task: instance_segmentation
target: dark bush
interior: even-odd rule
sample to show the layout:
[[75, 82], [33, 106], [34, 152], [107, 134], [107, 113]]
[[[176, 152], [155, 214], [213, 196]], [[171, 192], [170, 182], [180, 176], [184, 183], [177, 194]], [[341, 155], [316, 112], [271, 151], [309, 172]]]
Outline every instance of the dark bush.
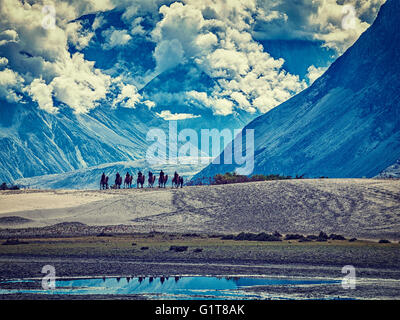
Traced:
[[257, 236], [255, 234], [251, 233], [245, 233], [243, 232], [239, 234], [233, 239], [238, 241], [249, 240], [247, 241], [255, 240], [253, 239]]
[[282, 236], [279, 232], [275, 231], [273, 234], [273, 236], [274, 236], [278, 238], [282, 238]]
[[145, 246], [140, 248], [142, 250], [148, 250], [150, 248]]
[[259, 234], [258, 234], [254, 236], [254, 240], [257, 241], [281, 241], [281, 238], [273, 234], [268, 234], [264, 232]]
[[107, 233], [105, 233], [104, 231], [102, 232], [98, 234], [97, 233], [97, 237], [113, 237], [113, 234]]
[[380, 240], [379, 239], [379, 243], [385, 244], [386, 243], [392, 243], [388, 240], [384, 239]]
[[195, 233], [186, 233], [181, 236], [183, 237], [199, 237], [199, 235]]
[[21, 241], [18, 239], [8, 239], [3, 243], [1, 244], [4, 245], [13, 245], [28, 244], [28, 242]]
[[212, 181], [211, 184], [219, 185], [222, 184], [240, 183], [249, 182], [261, 181], [282, 180], [291, 179], [291, 177], [287, 176], [282, 176], [273, 174], [269, 175], [254, 175], [250, 177], [236, 174], [237, 173], [229, 173], [229, 172], [222, 175], [223, 174], [218, 174], [214, 176]]
[[357, 240], [357, 238], [352, 238], [347, 241], [352, 242], [358, 241]]
[[192, 252], [199, 253], [203, 251], [203, 249], [201, 248], [197, 248]]
[[307, 235], [306, 238], [310, 240], [317, 240], [318, 238], [318, 236], [314, 235]]
[[318, 236], [318, 239], [323, 239], [327, 240], [329, 238], [327, 234], [321, 231]]
[[169, 248], [170, 251], [181, 252], [187, 251], [188, 247], [189, 246], [170, 246], [170, 250]]
[[346, 238], [344, 236], [336, 234], [331, 234], [329, 237], [329, 239], [334, 240], [346, 240]]
[[229, 234], [230, 235], [225, 235], [221, 237], [221, 240], [233, 240], [235, 239], [235, 235]]
[[284, 239], [287, 240], [298, 240], [304, 238], [304, 236], [299, 234], [287, 234]]
[[243, 232], [234, 237], [234, 240], [239, 241], [281, 241], [281, 238], [277, 236], [272, 234], [268, 234], [264, 232], [258, 234], [250, 233], [245, 233]]

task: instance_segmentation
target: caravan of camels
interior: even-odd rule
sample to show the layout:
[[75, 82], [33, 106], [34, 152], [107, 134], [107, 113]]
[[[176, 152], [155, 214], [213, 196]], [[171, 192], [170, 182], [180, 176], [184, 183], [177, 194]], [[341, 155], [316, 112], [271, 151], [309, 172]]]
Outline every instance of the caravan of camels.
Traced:
[[[114, 185], [109, 186], [109, 177], [103, 172], [100, 182], [100, 189], [102, 190], [111, 188], [112, 189], [120, 189], [122, 184], [122, 177], [117, 171]], [[181, 177], [176, 171], [172, 180], [172, 187], [183, 187], [184, 181], [182, 175]], [[165, 188], [168, 180], [168, 175], [165, 175], [161, 169], [158, 180], [159, 188]], [[124, 181], [123, 188], [132, 188], [133, 182], [133, 175], [131, 175], [127, 171]], [[143, 188], [145, 181], [145, 175], [139, 171], [136, 183], [137, 188]], [[148, 187], [153, 189], [156, 177], [150, 170], [148, 176]]]

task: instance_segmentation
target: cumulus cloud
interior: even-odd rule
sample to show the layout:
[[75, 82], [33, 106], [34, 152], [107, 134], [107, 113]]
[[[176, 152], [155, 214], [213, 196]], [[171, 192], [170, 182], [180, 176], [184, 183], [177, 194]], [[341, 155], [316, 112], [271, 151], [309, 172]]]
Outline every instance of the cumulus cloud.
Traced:
[[[358, 38], [373, 22], [378, 12], [380, 7], [386, 0], [300, 0], [295, 2], [283, 0], [266, 1], [258, 0], [259, 9], [253, 34], [258, 39], [291, 39], [320, 40], [324, 42], [324, 45], [335, 50], [339, 55], [355, 42]], [[349, 28], [343, 27], [346, 22]]]
[[86, 112], [95, 107], [100, 100], [105, 98], [111, 79], [100, 70], [94, 67], [94, 62], [85, 60], [84, 56], [78, 52], [71, 54], [68, 50], [71, 45], [79, 49], [85, 47], [89, 42], [92, 36], [91, 32], [83, 31], [80, 22], [71, 22], [82, 15], [93, 11], [111, 8], [109, 1], [91, 1], [87, 0], [78, 2], [55, 2], [56, 19], [54, 28], [46, 29], [42, 27], [42, 21], [45, 17], [42, 9], [45, 2], [38, 1], [32, 4], [12, 1], [13, 0], [1, 0], [0, 5], [2, 16], [0, 23], [0, 55], [8, 60], [7, 69], [3, 71], [7, 77], [3, 76], [3, 82], [7, 80], [7, 84], [2, 85], [2, 96], [10, 100], [19, 101], [21, 96], [18, 92], [25, 93], [38, 103], [39, 108], [55, 113], [56, 109], [53, 103], [53, 98], [71, 107], [77, 113]]
[[20, 75], [9, 68], [5, 68], [4, 70], [0, 71], [0, 97], [5, 99], [11, 103], [20, 101], [22, 97], [20, 94], [23, 88], [24, 79]]
[[53, 103], [52, 94], [52, 86], [47, 86], [43, 79], [36, 79], [28, 86], [27, 90], [30, 95], [31, 95], [32, 99], [38, 103], [40, 109], [44, 110], [50, 113], [57, 113], [58, 109], [54, 107]]
[[186, 61], [194, 61], [201, 70], [217, 81], [217, 85], [209, 97], [205, 92], [189, 92], [188, 96], [213, 109], [215, 114], [224, 115], [234, 113], [237, 108], [253, 113], [257, 111], [266, 112], [306, 87], [306, 83], [297, 77], [287, 73], [282, 69], [283, 59], [273, 59], [253, 37], [251, 33], [258, 7], [256, 0], [244, 1], [239, 0], [231, 1], [200, 1], [188, 0], [183, 3], [176, 2], [168, 6], [161, 6], [160, 11], [162, 18], [157, 24], [152, 33], [152, 38], [157, 44], [154, 55], [157, 64], [156, 71], [166, 70]]
[[309, 82], [310, 85], [325, 72], [328, 68], [324, 67], [321, 67], [317, 68], [313, 65], [307, 69], [308, 73], [307, 72], [306, 78], [308, 78]]
[[112, 105], [115, 107], [118, 104], [123, 107], [128, 108], [135, 108], [136, 104], [140, 102], [142, 97], [141, 96], [138, 92], [136, 87], [130, 84], [125, 85], [121, 83], [120, 88], [120, 92], [116, 99], [115, 98]]
[[[301, 39], [322, 41], [325, 46], [335, 49], [338, 55], [347, 49], [374, 20], [379, 9], [386, 0], [300, 0], [296, 1], [278, 0], [265, 1], [261, 0], [109, 0], [55, 1], [56, 21], [54, 29], [44, 29], [41, 24], [44, 17], [42, 9], [47, 0], [28, 1], [0, 0], [0, 10], [2, 17], [0, 24], [0, 67], [4, 68], [0, 96], [10, 101], [21, 101], [23, 93], [30, 96], [41, 108], [50, 112], [56, 112], [54, 100], [67, 104], [77, 112], [87, 112], [98, 105], [99, 101], [107, 98], [113, 84], [118, 83], [115, 98], [111, 105], [134, 107], [142, 99], [134, 86], [115, 79], [95, 67], [94, 61], [87, 61], [79, 51], [87, 47], [93, 41], [95, 32], [107, 22], [99, 13], [89, 29], [85, 29], [77, 18], [83, 15], [117, 8], [123, 10], [122, 21], [126, 24], [112, 27], [102, 32], [105, 50], [127, 45], [136, 36], [146, 37], [155, 43], [153, 55], [156, 65], [154, 70], [144, 73], [147, 79], [183, 63], [194, 63], [201, 70], [214, 79], [217, 85], [209, 91], [180, 93], [179, 99], [196, 101], [213, 110], [214, 114], [223, 115], [234, 113], [239, 109], [251, 113], [267, 111], [304, 89], [325, 70], [310, 66], [306, 81], [283, 70], [283, 59], [273, 59], [256, 40], [261, 39]], [[347, 4], [355, 7], [355, 15], [350, 28], [343, 28], [343, 18], [349, 15], [343, 10]], [[160, 102], [165, 94], [160, 93], [153, 101], [143, 101], [150, 109]], [[130, 83], [138, 83], [131, 79]]]
[[185, 113], [170, 113], [172, 112], [168, 110], [164, 110], [160, 113], [156, 113], [157, 115], [165, 120], [182, 120], [187, 119], [198, 118], [201, 116]]
[[159, 43], [156, 48], [154, 52], [154, 57], [157, 62], [157, 66], [155, 72], [157, 74], [159, 74], [166, 70], [170, 69], [185, 61], [184, 58], [184, 51], [182, 45], [180, 41], [176, 39], [170, 40], [164, 40]]
[[113, 27], [102, 32], [103, 37], [105, 38], [105, 42], [102, 46], [103, 48], [107, 50], [111, 49], [115, 47], [118, 47], [126, 45], [132, 38], [132, 37], [128, 32], [127, 30], [118, 30]]
[[0, 57], [0, 67], [3, 67], [7, 65], [8, 63], [8, 59], [4, 57]]
[[196, 101], [201, 103], [206, 106], [212, 109], [213, 109], [215, 115], [228, 115], [233, 113], [233, 109], [234, 105], [232, 101], [228, 99], [216, 97], [217, 96], [211, 96], [211, 97], [205, 92], [200, 92], [192, 90], [186, 93], [188, 97]]

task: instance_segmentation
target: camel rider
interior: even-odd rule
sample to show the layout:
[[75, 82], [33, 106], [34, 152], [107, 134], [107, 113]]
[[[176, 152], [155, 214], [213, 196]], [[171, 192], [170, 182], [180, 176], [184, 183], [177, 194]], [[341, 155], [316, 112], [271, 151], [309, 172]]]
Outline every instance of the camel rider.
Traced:
[[159, 180], [163, 181], [164, 177], [164, 173], [161, 169], [160, 173], [160, 177], [161, 179]]
[[141, 171], [138, 172], [138, 177], [141, 177], [142, 175]]
[[149, 176], [150, 179], [153, 175], [153, 174], [150, 170], [148, 174]]
[[104, 182], [106, 178], [104, 171], [101, 177], [101, 181]]
[[118, 171], [116, 174], [116, 181], [117, 183], [120, 177], [120, 175]]

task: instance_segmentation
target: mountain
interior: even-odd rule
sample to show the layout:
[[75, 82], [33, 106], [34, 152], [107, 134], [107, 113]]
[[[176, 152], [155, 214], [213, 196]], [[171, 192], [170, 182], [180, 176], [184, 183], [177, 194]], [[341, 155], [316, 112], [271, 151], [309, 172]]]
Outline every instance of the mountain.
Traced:
[[[373, 25], [361, 35], [357, 42], [332, 64], [328, 70], [307, 89], [247, 125], [244, 130], [254, 129], [255, 141], [254, 174], [259, 173], [267, 174], [272, 173], [288, 175], [304, 174], [308, 177], [326, 176], [331, 177], [373, 177], [400, 159], [400, 56], [399, 51], [400, 31], [400, 22], [394, 12], [400, 12], [400, 2], [396, 0], [388, 0], [382, 7]], [[215, 165], [211, 164], [195, 177], [212, 176], [217, 173], [231, 172], [237, 169], [235, 165]]]
[[38, 109], [34, 104], [8, 104], [2, 101], [2, 111], [0, 115], [0, 181], [12, 182], [18, 178], [65, 172], [110, 162], [134, 160], [144, 157], [147, 147], [146, 134], [151, 126], [161, 126], [164, 122], [144, 106], [139, 106], [135, 109], [123, 108], [112, 109], [109, 105], [100, 106], [86, 114], [74, 115], [69, 107], [61, 108], [57, 116]]
[[400, 178], [400, 159], [395, 163], [388, 167], [377, 175], [376, 178]]

